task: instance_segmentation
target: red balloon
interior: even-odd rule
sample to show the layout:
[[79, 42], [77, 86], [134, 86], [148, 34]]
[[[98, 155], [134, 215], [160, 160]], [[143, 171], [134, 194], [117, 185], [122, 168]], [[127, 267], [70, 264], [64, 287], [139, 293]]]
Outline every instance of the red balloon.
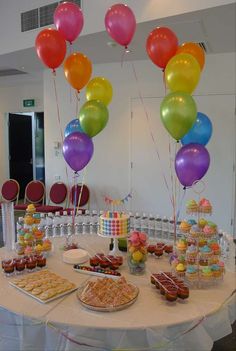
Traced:
[[55, 69], [60, 66], [64, 59], [66, 54], [66, 42], [62, 35], [56, 30], [51, 28], [48, 28], [43, 30], [37, 35], [35, 43], [36, 50], [38, 56], [41, 60], [48, 68]]
[[153, 63], [159, 67], [164, 69], [171, 57], [175, 55], [177, 51], [178, 47], [178, 39], [173, 31], [166, 27], [157, 27], [150, 33], [147, 39], [146, 44], [146, 50], [149, 56]]

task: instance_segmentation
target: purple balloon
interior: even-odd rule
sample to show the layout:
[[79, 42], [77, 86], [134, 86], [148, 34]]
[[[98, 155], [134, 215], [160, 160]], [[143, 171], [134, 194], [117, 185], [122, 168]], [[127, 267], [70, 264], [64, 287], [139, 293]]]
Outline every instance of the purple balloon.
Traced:
[[183, 186], [188, 187], [192, 186], [194, 182], [199, 181], [206, 173], [209, 167], [210, 161], [210, 156], [207, 150], [203, 145], [191, 143], [182, 147], [176, 154], [175, 163], [175, 170], [178, 178], [180, 182]]
[[92, 157], [94, 149], [94, 146], [91, 138], [90, 138], [84, 133], [79, 132], [75, 132], [70, 134], [64, 139], [63, 146], [63, 155], [65, 160], [70, 167], [75, 171], [79, 171], [83, 169], [88, 163]]

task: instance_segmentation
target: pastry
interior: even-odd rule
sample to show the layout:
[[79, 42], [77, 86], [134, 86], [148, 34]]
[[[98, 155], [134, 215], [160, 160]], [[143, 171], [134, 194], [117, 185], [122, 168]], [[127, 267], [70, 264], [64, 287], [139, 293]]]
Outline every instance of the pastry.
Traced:
[[181, 277], [184, 277], [186, 269], [183, 263], [178, 263], [176, 267], [175, 268], [177, 275]]
[[188, 266], [187, 270], [186, 271], [186, 278], [190, 281], [196, 281], [198, 278], [198, 272], [195, 266]]
[[193, 214], [198, 212], [198, 205], [196, 201], [192, 199], [193, 200], [189, 200], [187, 203], [186, 210], [187, 208], [187, 213], [193, 213]]
[[176, 245], [177, 248], [180, 253], [185, 253], [188, 245], [187, 244], [187, 240], [184, 238], [180, 239], [179, 239]]
[[199, 238], [197, 237], [201, 236], [202, 233], [201, 228], [197, 225], [193, 225], [190, 230], [190, 235], [194, 238]]
[[212, 280], [213, 276], [213, 274], [211, 268], [207, 266], [208, 267], [204, 267], [200, 272], [200, 279], [204, 281], [208, 281]]
[[200, 200], [199, 203], [199, 212], [211, 214], [212, 212], [212, 206], [209, 200], [208, 200], [204, 198]]
[[179, 229], [180, 227], [181, 232], [186, 233], [188, 233], [190, 230], [192, 225], [185, 220], [184, 220], [182, 221], [181, 221], [180, 225]]

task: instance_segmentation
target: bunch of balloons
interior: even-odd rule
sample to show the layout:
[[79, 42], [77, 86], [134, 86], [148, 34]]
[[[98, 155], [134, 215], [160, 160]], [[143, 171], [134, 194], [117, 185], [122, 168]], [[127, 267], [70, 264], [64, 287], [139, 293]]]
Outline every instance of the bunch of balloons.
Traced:
[[113, 91], [111, 83], [103, 77], [94, 77], [88, 84], [86, 88], [86, 97], [87, 101], [81, 108], [79, 112], [79, 116], [68, 123], [65, 130], [65, 139], [63, 145], [63, 154], [66, 161], [73, 170], [77, 172], [85, 167], [92, 157], [94, 148], [93, 145], [92, 138], [104, 129], [108, 121], [109, 115], [107, 106], [112, 100]]
[[205, 146], [210, 139], [212, 132], [212, 125], [210, 119], [205, 115], [197, 111], [196, 103], [191, 95], [195, 89], [199, 81], [201, 72], [204, 66], [205, 60], [205, 56], [204, 52], [198, 44], [190, 42], [179, 45], [177, 36], [171, 29], [164, 27], [157, 27], [148, 36], [146, 43], [146, 50], [153, 63], [163, 70], [165, 83], [170, 92], [162, 101], [160, 109], [161, 120], [167, 130], [172, 137], [178, 141], [181, 140], [183, 146], [176, 155], [175, 160], [175, 168], [177, 176], [181, 184], [185, 187], [191, 187], [195, 182], [200, 180], [208, 170], [210, 162], [210, 156]]

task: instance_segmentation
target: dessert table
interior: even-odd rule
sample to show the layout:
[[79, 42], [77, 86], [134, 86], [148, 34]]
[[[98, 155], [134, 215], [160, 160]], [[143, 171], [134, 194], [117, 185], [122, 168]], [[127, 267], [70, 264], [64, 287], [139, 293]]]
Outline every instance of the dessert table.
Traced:
[[[191, 289], [189, 298], [185, 300], [178, 299], [175, 303], [167, 302], [150, 282], [150, 274], [162, 270], [166, 271], [170, 270], [167, 256], [159, 258], [149, 255], [147, 263], [147, 270], [144, 276], [137, 276], [129, 274], [126, 260], [120, 270], [127, 280], [138, 286], [140, 291], [137, 301], [126, 309], [113, 312], [97, 312], [87, 309], [80, 304], [74, 292], [47, 304], [42, 304], [11, 286], [8, 281], [12, 279], [0, 274], [0, 350], [9, 351], [45, 350], [49, 351], [58, 350], [93, 350], [97, 351], [114, 350], [197, 350], [211, 350], [214, 341], [232, 332], [231, 325], [235, 320], [236, 310], [235, 277], [236, 278], [235, 270], [227, 271], [222, 283], [203, 289]], [[47, 260], [48, 269], [68, 279], [78, 286], [92, 277], [73, 271], [72, 266], [62, 262], [62, 252], [60, 248], [63, 243], [63, 238], [54, 239], [54, 250], [52, 254]], [[108, 253], [109, 240], [95, 235], [82, 235], [78, 238], [81, 246], [92, 255], [98, 252]], [[9, 256], [5, 249], [0, 248], [0, 260]]]

